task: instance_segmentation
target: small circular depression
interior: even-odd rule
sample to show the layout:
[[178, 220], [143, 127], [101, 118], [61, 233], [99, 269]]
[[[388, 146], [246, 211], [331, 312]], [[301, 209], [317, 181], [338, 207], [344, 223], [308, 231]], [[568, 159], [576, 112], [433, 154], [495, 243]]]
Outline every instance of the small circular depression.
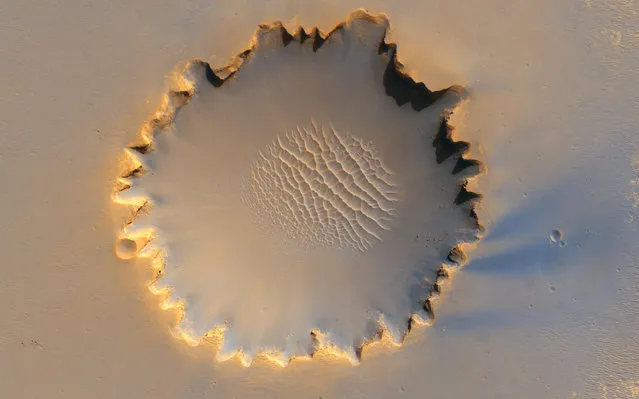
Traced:
[[136, 255], [137, 251], [137, 244], [134, 240], [127, 238], [122, 238], [117, 241], [115, 245], [115, 252], [117, 256], [121, 259], [131, 259]]
[[560, 230], [554, 229], [550, 234], [549, 238], [552, 243], [557, 245], [561, 247], [565, 247], [566, 243], [563, 239], [563, 234]]

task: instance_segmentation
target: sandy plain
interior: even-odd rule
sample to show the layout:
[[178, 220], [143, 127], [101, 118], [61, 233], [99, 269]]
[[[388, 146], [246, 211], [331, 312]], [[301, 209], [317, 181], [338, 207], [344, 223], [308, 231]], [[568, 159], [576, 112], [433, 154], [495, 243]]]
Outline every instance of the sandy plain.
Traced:
[[[28, 398], [57, 397], [150, 397], [173, 398], [220, 397], [410, 397], [633, 398], [638, 396], [639, 323], [637, 221], [639, 214], [638, 55], [638, 5], [632, 1], [496, 1], [366, 2], [144, 2], [35, 2], [2, 4], [0, 15], [2, 73], [0, 103], [1, 252], [0, 295], [2, 326], [0, 337], [0, 386], [4, 397]], [[216, 363], [211, 347], [190, 348], [174, 338], [170, 330], [176, 315], [159, 309], [159, 299], [146, 288], [153, 275], [144, 262], [118, 260], [112, 247], [126, 213], [109, 198], [124, 147], [134, 138], [141, 123], [156, 108], [165, 89], [165, 77], [178, 62], [197, 57], [218, 66], [245, 47], [258, 24], [280, 20], [293, 31], [298, 24], [329, 30], [357, 7], [388, 14], [392, 25], [389, 33], [411, 75], [437, 89], [460, 83], [472, 93], [462, 131], [489, 170], [478, 182], [484, 197], [479, 214], [488, 231], [466, 266], [445, 289], [434, 325], [416, 331], [401, 349], [373, 347], [358, 366], [322, 358], [281, 369], [264, 362], [244, 369], [238, 362]], [[555, 245], [550, 238], [553, 230], [560, 230], [565, 246]]]

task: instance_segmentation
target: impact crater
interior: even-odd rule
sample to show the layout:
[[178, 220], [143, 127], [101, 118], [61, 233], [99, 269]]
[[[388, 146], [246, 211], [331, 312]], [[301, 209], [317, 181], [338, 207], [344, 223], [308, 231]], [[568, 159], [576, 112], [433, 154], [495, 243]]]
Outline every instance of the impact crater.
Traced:
[[142, 125], [138, 140], [125, 149], [128, 164], [115, 186], [114, 201], [130, 206], [133, 216], [120, 233], [116, 251], [121, 258], [136, 257], [149, 259], [157, 274], [149, 289], [162, 296], [162, 308], [178, 308], [181, 315], [175, 327], [176, 335], [194, 346], [214, 336], [220, 338], [217, 360], [237, 357], [247, 366], [260, 354], [284, 366], [294, 358], [309, 358], [318, 353], [335, 353], [357, 364], [366, 346], [386, 336], [393, 345], [401, 345], [413, 325], [433, 322], [433, 306], [447, 278], [467, 261], [465, 249], [484, 234], [475, 209], [481, 197], [469, 187], [477, 175], [485, 170], [481, 162], [468, 158], [470, 144], [459, 140], [450, 119], [467, 100], [467, 92], [457, 85], [436, 92], [407, 75], [397, 57], [397, 45], [387, 42], [388, 18], [357, 10], [327, 34], [316, 29], [288, 32], [279, 22], [260, 26], [248, 48], [223, 67], [216, 68], [198, 59], [180, 64], [158, 110]]

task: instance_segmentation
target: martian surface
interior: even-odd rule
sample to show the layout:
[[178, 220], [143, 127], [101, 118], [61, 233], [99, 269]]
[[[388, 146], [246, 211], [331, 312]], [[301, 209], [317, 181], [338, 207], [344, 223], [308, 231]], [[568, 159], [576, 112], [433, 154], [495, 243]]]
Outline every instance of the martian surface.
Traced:
[[217, 0], [65, 2], [27, 0], [0, 4], [0, 254], [0, 315], [0, 396], [10, 398], [531, 398], [639, 398], [639, 78], [639, 5], [635, 0], [339, 1], [282, 0], [223, 2]]

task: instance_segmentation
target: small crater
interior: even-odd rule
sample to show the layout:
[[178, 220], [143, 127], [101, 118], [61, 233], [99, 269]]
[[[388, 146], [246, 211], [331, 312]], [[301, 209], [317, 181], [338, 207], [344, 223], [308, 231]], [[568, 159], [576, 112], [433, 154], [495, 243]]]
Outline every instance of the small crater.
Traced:
[[121, 259], [125, 259], [125, 260], [133, 258], [137, 252], [137, 244], [134, 240], [127, 238], [122, 238], [117, 241], [115, 245], [115, 252], [117, 256]]
[[563, 239], [563, 235], [561, 231], [556, 229], [550, 233], [550, 234], [549, 238], [552, 243], [557, 245], [561, 247], [565, 247], [566, 243]]

